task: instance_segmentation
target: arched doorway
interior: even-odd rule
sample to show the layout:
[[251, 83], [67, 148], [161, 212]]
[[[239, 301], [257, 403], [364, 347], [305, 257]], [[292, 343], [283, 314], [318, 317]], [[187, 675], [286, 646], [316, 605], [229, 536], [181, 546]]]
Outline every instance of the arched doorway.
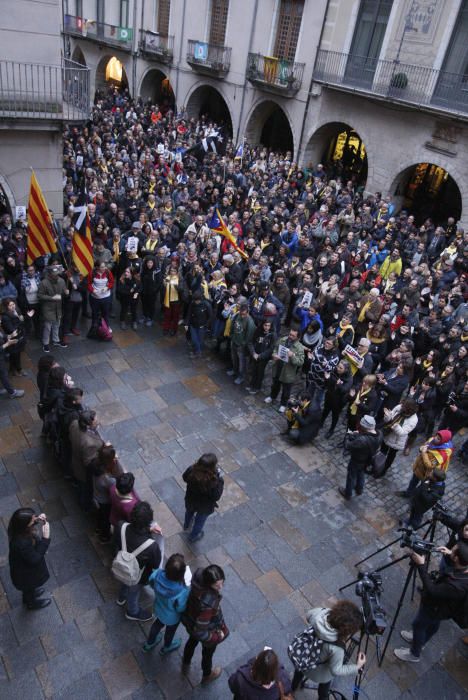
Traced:
[[190, 118], [198, 118], [204, 115], [218, 125], [227, 127], [228, 135], [232, 137], [232, 121], [228, 106], [225, 100], [219, 91], [208, 85], [204, 85], [195, 89], [188, 99], [186, 106], [187, 113]]
[[72, 55], [72, 59], [73, 61], [82, 65], [85, 66], [87, 65], [86, 62], [83, 52], [79, 46], [76, 46], [74, 50]]
[[96, 69], [96, 93], [98, 90], [103, 91], [112, 84], [122, 90], [128, 87], [128, 80], [125, 68], [122, 62], [115, 56], [110, 56], [108, 55], [101, 58]]
[[140, 90], [140, 96], [146, 101], [148, 101], [152, 104], [157, 104], [161, 110], [163, 114], [170, 109], [174, 109], [175, 105], [175, 96], [169, 78], [161, 71], [157, 69], [150, 69], [145, 75], [141, 83]]
[[367, 181], [368, 167], [366, 148], [359, 134], [350, 125], [340, 122], [330, 122], [319, 128], [310, 139], [305, 150], [304, 165], [324, 163], [331, 178], [341, 177], [343, 181], [352, 180], [358, 185], [364, 187]]
[[266, 147], [282, 153], [291, 152], [292, 155], [294, 151], [294, 142], [291, 127], [287, 116], [283, 109], [274, 101], [265, 101], [256, 106], [249, 119], [245, 131], [245, 137], [248, 143], [255, 145], [261, 144]]
[[12, 208], [9, 199], [5, 190], [0, 181], [0, 217], [6, 214], [12, 215]]
[[462, 199], [460, 190], [456, 182], [444, 168], [431, 163], [417, 163], [400, 172], [392, 186], [392, 193], [403, 209], [409, 210], [415, 217], [417, 224], [422, 224], [429, 216], [437, 225], [446, 222], [448, 217], [453, 216], [456, 220], [460, 219], [462, 211]]

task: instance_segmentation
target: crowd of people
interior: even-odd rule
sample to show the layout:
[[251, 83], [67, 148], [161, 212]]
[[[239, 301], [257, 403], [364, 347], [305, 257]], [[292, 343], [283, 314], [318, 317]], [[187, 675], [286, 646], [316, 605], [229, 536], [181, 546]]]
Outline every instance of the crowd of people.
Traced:
[[[207, 116], [197, 119], [130, 98], [127, 93], [114, 89], [97, 96], [89, 124], [64, 128], [64, 218], [54, 224], [59, 252], [26, 265], [26, 231], [6, 213], [1, 219], [0, 299], [2, 306], [0, 348], [0, 381], [9, 397], [20, 398], [24, 392], [13, 388], [9, 375], [22, 375], [21, 354], [29, 337], [40, 340], [44, 354], [38, 364], [39, 414], [65, 476], [76, 487], [83, 510], [95, 509], [97, 531], [102, 543], [113, 543], [117, 552], [138, 550], [140, 577], [136, 584], [121, 581], [118, 604], [126, 607], [127, 618], [144, 622], [154, 616], [140, 607], [139, 593], [148, 582], [155, 591], [154, 623], [144, 649], [149, 652], [164, 636], [163, 656], [181, 645], [174, 635], [181, 619], [189, 634], [183, 658], [187, 667], [199, 641], [202, 645], [203, 681], [215, 680], [222, 671], [211, 666], [215, 648], [228, 634], [220, 606], [224, 572], [215, 564], [189, 576], [183, 556], [175, 552], [163, 567], [159, 528], [150, 505], [138, 497], [132, 474], [122, 471], [114, 448], [100, 438], [96, 412], [84, 408], [83, 393], [50, 353], [51, 347], [66, 350], [72, 336], [87, 332], [94, 343], [102, 321], [110, 328], [116, 315], [121, 329], [155, 333], [161, 323], [163, 336], [183, 336], [195, 362], [208, 352], [220, 355], [234, 384], [254, 396], [264, 390], [263, 402], [286, 416], [285, 439], [302, 446], [318, 438], [331, 441], [341, 417], [347, 425], [344, 447], [349, 453], [347, 483], [341, 492], [346, 501], [363, 492], [366, 470], [383, 477], [399, 453], [407, 455], [415, 442], [422, 442], [408, 487], [397, 493], [412, 500], [406, 522], [415, 528], [443, 494], [456, 433], [468, 423], [468, 235], [452, 217], [445, 222], [417, 222], [409, 211], [397, 210], [391, 196], [368, 195], [340, 161], [299, 167], [290, 155], [244, 144], [241, 155], [230, 141], [200, 154], [197, 144], [218, 131]], [[51, 599], [41, 597], [46, 571], [24, 583], [24, 568], [44, 561], [50, 534], [46, 517], [22, 508], [11, 518], [10, 559], [13, 579], [30, 610], [47, 606]], [[205, 455], [184, 474], [187, 490], [184, 527], [193, 543], [202, 538], [204, 525], [223, 493], [223, 481], [214, 455]], [[235, 697], [279, 698], [292, 690], [274, 651], [266, 649], [228, 680]], [[358, 672], [354, 664], [344, 665], [339, 645], [357, 624], [356, 610], [311, 611], [311, 623], [329, 646], [329, 672], [309, 675], [323, 685], [321, 697], [326, 697], [331, 676]], [[84, 279], [72, 261], [73, 209], [85, 185], [94, 255], [94, 271]], [[418, 661], [422, 645], [431, 635], [425, 615], [415, 621], [412, 649], [398, 656], [403, 660]], [[452, 556], [459, 571], [468, 567], [468, 556], [463, 541]], [[226, 236], [213, 223], [215, 215], [223, 217], [230, 235]], [[292, 679], [294, 688], [305, 681], [303, 674]], [[467, 442], [460, 448], [460, 458], [467, 460]]]

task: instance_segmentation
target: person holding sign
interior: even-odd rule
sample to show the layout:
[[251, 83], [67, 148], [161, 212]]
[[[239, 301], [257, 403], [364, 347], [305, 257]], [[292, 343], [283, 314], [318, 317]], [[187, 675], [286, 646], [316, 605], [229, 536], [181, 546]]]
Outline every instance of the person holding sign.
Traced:
[[289, 335], [282, 338], [276, 343], [272, 358], [274, 359], [273, 378], [270, 396], [265, 398], [265, 403], [271, 403], [275, 401], [281, 389], [281, 396], [279, 412], [283, 414], [286, 410], [286, 406], [291, 394], [292, 387], [301, 369], [304, 362], [304, 348], [299, 340], [299, 330], [296, 328], [290, 328]]

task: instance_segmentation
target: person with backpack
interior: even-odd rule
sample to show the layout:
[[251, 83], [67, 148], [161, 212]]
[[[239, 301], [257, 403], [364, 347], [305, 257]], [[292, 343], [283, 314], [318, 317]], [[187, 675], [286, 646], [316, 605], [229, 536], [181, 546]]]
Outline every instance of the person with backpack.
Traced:
[[189, 542], [196, 542], [204, 536], [203, 527], [210, 514], [218, 507], [217, 503], [222, 495], [224, 487], [224, 480], [217, 466], [218, 460], [214, 453], [204, 453], [195, 464], [187, 468], [182, 477], [187, 485], [185, 500], [185, 507], [184, 530], [189, 530], [193, 521], [193, 526], [189, 538]]
[[149, 576], [149, 583], [153, 588], [155, 596], [154, 603], [154, 613], [155, 619], [150, 630], [147, 640], [143, 646], [143, 651], [147, 652], [152, 650], [162, 639], [162, 630], [165, 626], [164, 645], [159, 652], [162, 657], [179, 648], [181, 644], [181, 638], [173, 639], [182, 615], [185, 610], [190, 588], [185, 582], [186, 564], [183, 555], [177, 553], [170, 556], [164, 569], [158, 569]]
[[354, 489], [357, 495], [362, 495], [365, 481], [365, 469], [370, 466], [374, 457], [378, 451], [382, 440], [381, 431], [376, 429], [376, 423], [374, 417], [368, 415], [364, 415], [359, 422], [358, 430], [352, 432], [348, 431], [345, 437], [345, 450], [349, 451], [350, 457], [347, 469], [347, 477], [345, 489], [340, 488], [339, 492], [345, 500], [351, 500]]
[[152, 611], [144, 611], [140, 606], [140, 595], [142, 587], [148, 583], [149, 577], [154, 570], [159, 568], [162, 558], [160, 546], [153, 536], [161, 532], [159, 527], [154, 521], [153, 508], [145, 501], [141, 501], [134, 506], [130, 516], [130, 523], [121, 520], [114, 528], [114, 541], [117, 551], [111, 569], [114, 576], [121, 585], [116, 605], [127, 607], [125, 617], [130, 620], [141, 622], [152, 620]]
[[407, 648], [399, 648], [394, 650], [394, 655], [401, 661], [416, 663], [420, 661], [421, 651], [438, 630], [442, 620], [452, 619], [463, 629], [468, 628], [468, 543], [460, 540], [450, 551], [445, 547], [438, 548], [439, 552], [445, 556], [449, 556], [453, 566], [445, 572], [440, 572], [435, 579], [427, 570], [424, 556], [413, 551], [410, 555], [422, 582], [422, 590], [420, 606], [417, 614], [412, 624], [412, 631], [401, 630], [400, 635], [411, 646]]
[[228, 683], [233, 695], [234, 700], [282, 700], [290, 697], [291, 683], [284, 667], [280, 664], [276, 654], [270, 647], [265, 647], [257, 656], [241, 666], [229, 677]]
[[334, 604], [333, 608], [314, 608], [307, 613], [308, 628], [295, 637], [288, 648], [288, 654], [295, 668], [292, 684], [292, 691], [304, 686], [305, 680], [309, 679], [318, 684], [318, 700], [327, 700], [332, 680], [336, 676], [356, 675], [366, 662], [366, 657], [364, 653], [360, 652], [356, 663], [345, 663], [344, 659], [347, 641], [360, 630], [363, 624], [362, 614], [357, 606], [350, 601], [342, 600]]
[[212, 668], [212, 660], [218, 644], [224, 641], [230, 632], [225, 623], [221, 608], [221, 593], [225, 580], [225, 575], [223, 570], [220, 566], [213, 564], [203, 569], [199, 568], [195, 571], [191, 584], [191, 588], [185, 611], [182, 615], [182, 621], [189, 635], [183, 654], [182, 671], [187, 673], [197, 644], [202, 643], [202, 684], [216, 680], [222, 673], [221, 667]]

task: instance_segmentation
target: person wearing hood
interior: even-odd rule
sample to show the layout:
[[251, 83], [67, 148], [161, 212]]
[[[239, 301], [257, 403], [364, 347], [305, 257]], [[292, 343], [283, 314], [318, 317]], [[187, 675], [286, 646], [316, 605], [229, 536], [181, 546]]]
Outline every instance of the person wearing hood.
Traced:
[[452, 434], [450, 430], [439, 430], [434, 437], [433, 437], [419, 448], [419, 453], [413, 465], [413, 475], [405, 491], [398, 491], [396, 495], [406, 498], [411, 498], [416, 488], [421, 481], [425, 481], [436, 467], [446, 472], [448, 469], [453, 451]]
[[348, 363], [341, 359], [334, 371], [325, 373], [325, 394], [324, 405], [321, 420], [322, 427], [331, 411], [332, 417], [331, 424], [329, 429], [325, 436], [326, 439], [330, 439], [334, 432], [340, 415], [348, 399], [349, 392], [353, 383], [353, 379], [350, 368]]
[[320, 662], [316, 667], [305, 672], [295, 671], [292, 684], [292, 691], [297, 690], [303, 683], [305, 679], [309, 679], [318, 684], [318, 700], [328, 700], [331, 683], [334, 677], [339, 676], [356, 675], [366, 662], [366, 657], [363, 651], [359, 653], [357, 663], [345, 663], [344, 660], [347, 641], [361, 629], [363, 622], [362, 615], [355, 603], [345, 600], [340, 600], [331, 608], [313, 608], [307, 614], [307, 620], [316, 636], [322, 643]]
[[173, 639], [182, 615], [185, 610], [190, 589], [185, 583], [186, 564], [183, 555], [176, 553], [169, 558], [164, 569], [159, 568], [151, 574], [148, 580], [154, 591], [154, 613], [155, 619], [150, 630], [147, 640], [143, 646], [143, 651], [147, 652], [152, 650], [162, 639], [162, 630], [165, 626], [164, 645], [159, 652], [162, 657], [179, 648], [181, 644], [181, 638]]
[[265, 647], [257, 656], [241, 666], [230, 676], [228, 681], [229, 687], [233, 694], [233, 700], [280, 700], [291, 692], [291, 683], [283, 666], [279, 664], [278, 655], [269, 647]]
[[195, 572], [193, 578], [185, 612], [182, 615], [182, 621], [189, 635], [183, 654], [182, 671], [187, 673], [197, 644], [202, 643], [202, 684], [216, 680], [222, 673], [221, 667], [212, 668], [212, 659], [217, 647], [228, 636], [229, 631], [225, 623], [221, 607], [221, 593], [225, 580], [225, 575], [223, 570], [220, 566], [213, 564], [203, 569], [199, 567]]

